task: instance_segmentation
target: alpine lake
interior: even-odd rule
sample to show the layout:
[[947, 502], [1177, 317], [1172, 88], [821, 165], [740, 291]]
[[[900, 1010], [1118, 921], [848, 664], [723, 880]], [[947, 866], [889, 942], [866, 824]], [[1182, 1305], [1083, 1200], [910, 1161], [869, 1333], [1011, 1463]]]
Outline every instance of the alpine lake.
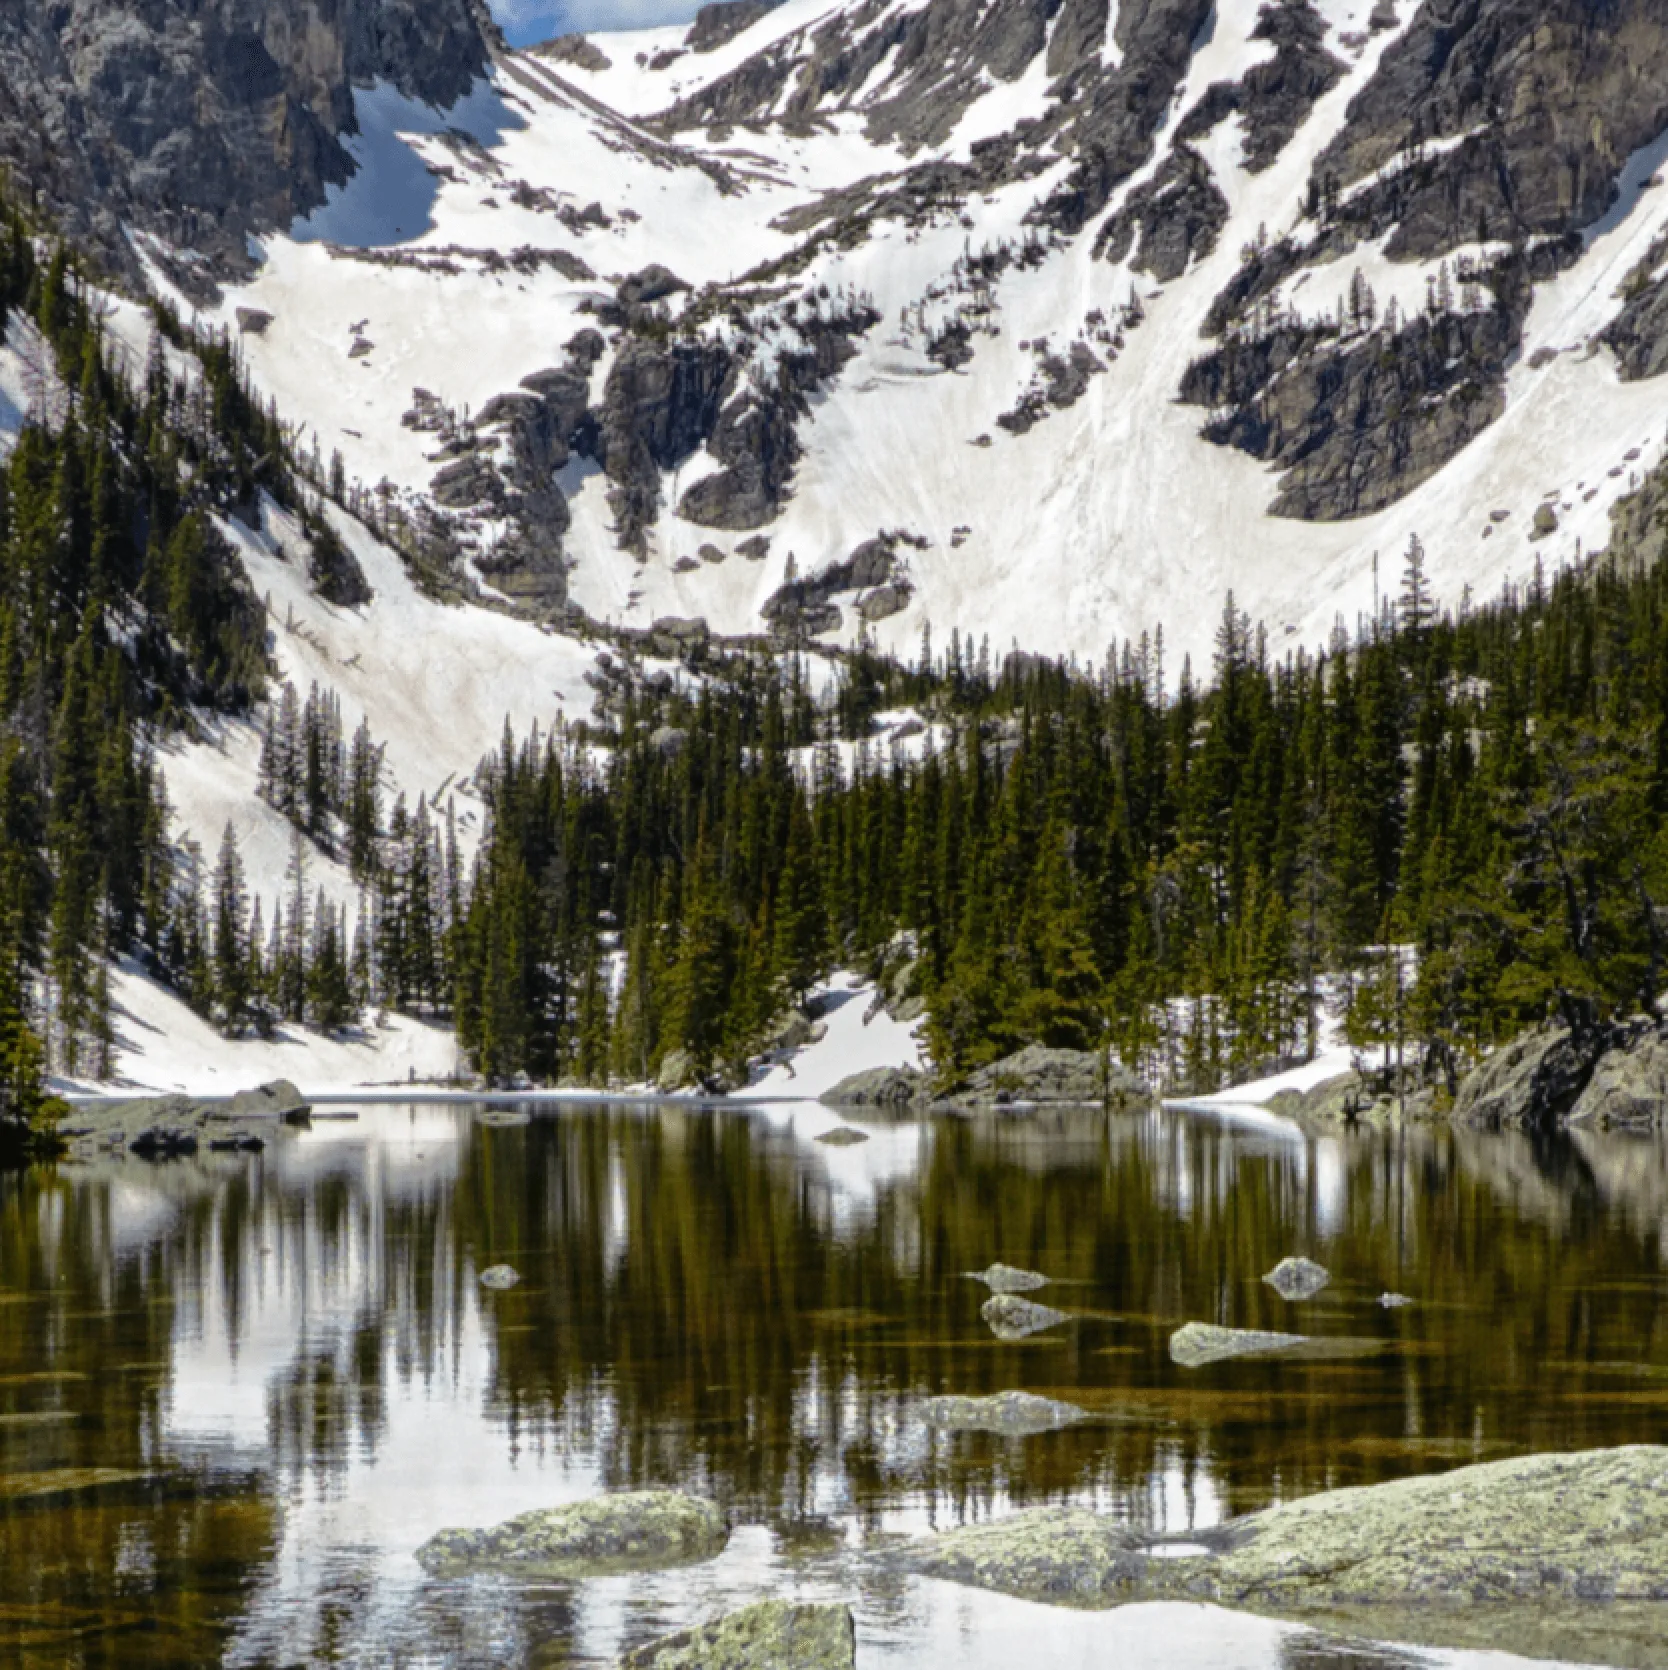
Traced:
[[[1593, 1135], [1538, 1139], [1427, 1127], [1311, 1134], [1251, 1111], [1168, 1108], [869, 1123], [849, 1147], [815, 1141], [837, 1122], [814, 1104], [737, 1107], [572, 1103], [525, 1108], [418, 1103], [324, 1109], [256, 1154], [208, 1152], [158, 1163], [121, 1155], [0, 1176], [0, 1663], [50, 1666], [602, 1666], [653, 1637], [765, 1596], [849, 1602], [860, 1667], [1278, 1667], [1312, 1670], [1517, 1663], [1507, 1657], [1375, 1644], [1201, 1605], [1145, 1604], [1095, 1612], [1049, 1607], [888, 1569], [896, 1541], [1050, 1502], [1093, 1506], [1153, 1532], [1183, 1533], [1305, 1494], [1541, 1451], [1663, 1441], [1668, 1432], [1668, 1142]], [[725, 1553], [692, 1567], [568, 1582], [429, 1576], [413, 1556], [435, 1531], [648, 1484], [712, 1495], [735, 1526]], [[1087, 1421], [1025, 1438], [938, 1431], [921, 1418], [924, 1398], [1016, 1388], [1079, 1404]], [[1334, 1348], [1309, 1357], [1178, 1366], [1167, 1341], [1188, 1319], [1325, 1336]], [[997, 1260], [1042, 1272], [1066, 1323], [1005, 1344], [980, 1317], [987, 1290], [966, 1275]], [[1317, 1298], [1290, 1304], [1259, 1279], [1286, 1254], [1308, 1254], [1334, 1273]], [[522, 1277], [505, 1292], [477, 1280], [500, 1262]]]

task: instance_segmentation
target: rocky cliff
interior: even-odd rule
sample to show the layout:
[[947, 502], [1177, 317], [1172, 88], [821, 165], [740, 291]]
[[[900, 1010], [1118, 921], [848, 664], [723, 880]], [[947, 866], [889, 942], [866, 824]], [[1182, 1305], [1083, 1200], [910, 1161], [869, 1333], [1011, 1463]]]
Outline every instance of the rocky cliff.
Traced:
[[326, 188], [347, 178], [351, 165], [341, 139], [355, 130], [353, 88], [382, 79], [437, 106], [453, 103], [485, 68], [498, 36], [482, 0], [94, 0], [29, 0], [0, 7], [0, 159], [62, 226], [92, 244], [110, 266], [131, 273], [135, 263], [123, 227], [154, 233], [178, 251], [180, 271], [227, 276], [249, 271], [249, 234], [283, 227], [323, 201]]

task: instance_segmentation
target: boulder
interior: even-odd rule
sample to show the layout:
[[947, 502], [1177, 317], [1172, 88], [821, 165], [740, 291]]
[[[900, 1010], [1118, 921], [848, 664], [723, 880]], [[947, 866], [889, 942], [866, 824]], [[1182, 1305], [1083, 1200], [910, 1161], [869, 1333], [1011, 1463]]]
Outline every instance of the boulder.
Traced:
[[710, 1558], [722, 1551], [729, 1536], [724, 1511], [713, 1501], [667, 1490], [648, 1490], [613, 1494], [549, 1510], [533, 1510], [486, 1530], [446, 1529], [418, 1548], [417, 1559], [430, 1573], [451, 1574], [472, 1570], [493, 1570], [515, 1574], [573, 1578], [678, 1565]]
[[674, 1633], [626, 1653], [618, 1662], [618, 1670], [852, 1670], [855, 1663], [855, 1629], [850, 1609], [837, 1603], [797, 1603], [772, 1599], [759, 1602], [707, 1623]]
[[984, 1303], [980, 1313], [993, 1333], [1001, 1340], [1012, 1342], [1066, 1322], [1068, 1317], [1058, 1310], [1023, 1299], [1008, 1293], [998, 1293]]
[[513, 1267], [506, 1264], [497, 1264], [488, 1267], [481, 1272], [478, 1279], [482, 1286], [494, 1291], [506, 1291], [518, 1285], [521, 1279], [519, 1274]]
[[223, 1117], [234, 1119], [277, 1118], [296, 1123], [310, 1114], [311, 1106], [292, 1082], [287, 1080], [276, 1080], [233, 1095], [224, 1106]]
[[941, 1396], [925, 1400], [919, 1409], [926, 1424], [945, 1431], [979, 1431], [1014, 1437], [1059, 1430], [1088, 1418], [1088, 1412], [1075, 1405], [1021, 1391], [1008, 1391], [983, 1397]]
[[982, 1282], [995, 1294], [1030, 1292], [1048, 1284], [1049, 1279], [1040, 1273], [995, 1262], [982, 1272], [966, 1272], [970, 1278]]
[[1654, 1028], [1601, 1056], [1567, 1117], [1570, 1126], [1594, 1126], [1602, 1128], [1646, 1129], [1668, 1124], [1668, 1039]]
[[870, 1068], [846, 1077], [822, 1094], [820, 1100], [829, 1105], [839, 1107], [869, 1107], [894, 1110], [909, 1109], [925, 1099], [928, 1081], [922, 1073], [908, 1066]]
[[1636, 1446], [1571, 1454], [1546, 1454], [1470, 1466], [1435, 1475], [1321, 1493], [1176, 1538], [1149, 1536], [1085, 1508], [1046, 1508], [924, 1539], [891, 1557], [895, 1567], [1043, 1602], [1093, 1607], [1157, 1600], [1203, 1602], [1351, 1628], [1378, 1638], [1449, 1647], [1483, 1647], [1547, 1658], [1656, 1668], [1668, 1660], [1668, 1447]]
[[1229, 1359], [1285, 1351], [1309, 1344], [1307, 1336], [1268, 1331], [1245, 1330], [1189, 1321], [1171, 1336], [1169, 1347], [1172, 1360], [1183, 1367], [1195, 1367]]
[[1328, 1285], [1331, 1279], [1330, 1272], [1319, 1264], [1304, 1257], [1288, 1257], [1283, 1259], [1262, 1279], [1288, 1301], [1300, 1301], [1314, 1297]]
[[627, 305], [645, 306], [690, 288], [689, 284], [660, 263], [653, 263], [622, 280], [618, 288], [618, 295], [621, 302]]
[[1587, 1087], [1606, 1039], [1599, 1032], [1578, 1040], [1568, 1028], [1547, 1026], [1525, 1033], [1486, 1057], [1459, 1085], [1452, 1112], [1454, 1124], [1489, 1128], [1514, 1127], [1549, 1129], [1563, 1122]]
[[1387, 1309], [1404, 1307], [1413, 1305], [1415, 1301], [1409, 1296], [1393, 1291], [1385, 1291], [1379, 1296], [1377, 1303], [1382, 1307]]
[[236, 310], [236, 320], [240, 333], [259, 336], [264, 334], [274, 321], [274, 315], [263, 309], [244, 306], [239, 306]]
[[1003, 1102], [1101, 1104], [1109, 1100], [1145, 1099], [1149, 1093], [1145, 1084], [1114, 1062], [1103, 1070], [1103, 1059], [1095, 1053], [1031, 1044], [1002, 1060], [976, 1070], [955, 1094], [954, 1099], [975, 1103], [999, 1104]]
[[662, 1057], [656, 1076], [656, 1086], [663, 1091], [673, 1091], [687, 1086], [694, 1082], [695, 1072], [693, 1059], [686, 1050], [676, 1048], [669, 1051]]
[[839, 1126], [820, 1134], [813, 1140], [832, 1147], [843, 1147], [859, 1145], [870, 1140], [868, 1134], [849, 1126]]

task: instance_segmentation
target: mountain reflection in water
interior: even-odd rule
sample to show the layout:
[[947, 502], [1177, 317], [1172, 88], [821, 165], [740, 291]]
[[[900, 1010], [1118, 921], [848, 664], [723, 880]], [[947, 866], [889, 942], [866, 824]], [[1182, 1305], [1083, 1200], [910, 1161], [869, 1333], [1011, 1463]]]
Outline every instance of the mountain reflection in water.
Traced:
[[[1658, 1141], [1500, 1136], [1432, 1129], [1309, 1137], [1269, 1124], [1178, 1112], [869, 1126], [871, 1141], [836, 1151], [809, 1139], [831, 1122], [821, 1110], [563, 1107], [511, 1128], [482, 1128], [468, 1107], [411, 1105], [320, 1124], [255, 1156], [210, 1154], [154, 1167], [132, 1159], [0, 1177], [0, 1660], [57, 1665], [315, 1664], [599, 1665], [654, 1634], [771, 1592], [855, 1603], [861, 1665], [1255, 1665], [1364, 1670], [1464, 1658], [1366, 1647], [1199, 1607], [1146, 1607], [1083, 1615], [878, 1572], [863, 1556], [879, 1535], [942, 1528], [1044, 1501], [1091, 1503], [1154, 1531], [1183, 1532], [1293, 1496], [1528, 1451], [1661, 1440], [1668, 1408], [1668, 1157]], [[429, 1579], [411, 1555], [441, 1525], [484, 1523], [610, 1488], [656, 1482], [713, 1493], [738, 1525], [727, 1553], [700, 1568], [571, 1584]], [[1081, 1404], [1091, 1421], [1024, 1440], [933, 1432], [914, 1413], [922, 1396], [1016, 1387]], [[1349, 1356], [1176, 1367], [1166, 1340], [1188, 1318], [1364, 1341]], [[1004, 1345], [978, 1316], [986, 1290], [963, 1275], [1000, 1259], [1053, 1277], [1038, 1297], [1072, 1315], [1067, 1325]], [[1258, 1279], [1286, 1253], [1308, 1253], [1335, 1273], [1316, 1300], [1289, 1305]], [[474, 1276], [497, 1261], [515, 1265], [521, 1285], [489, 1294]], [[1385, 1288], [1414, 1296], [1413, 1308], [1380, 1308]]]

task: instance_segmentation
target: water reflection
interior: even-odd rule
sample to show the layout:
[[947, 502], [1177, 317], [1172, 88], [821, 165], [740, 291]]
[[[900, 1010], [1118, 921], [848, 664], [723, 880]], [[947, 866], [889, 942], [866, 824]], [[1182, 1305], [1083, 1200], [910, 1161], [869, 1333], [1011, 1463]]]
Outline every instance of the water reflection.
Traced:
[[[0, 1646], [17, 1660], [77, 1664], [604, 1664], [627, 1645], [768, 1589], [858, 1601], [862, 1663], [1171, 1663], [1358, 1667], [1419, 1662], [1201, 1608], [1139, 1608], [1088, 1620], [935, 1584], [881, 1580], [863, 1555], [874, 1539], [1056, 1499], [1089, 1502], [1156, 1531], [1182, 1532], [1298, 1494], [1532, 1450], [1660, 1440], [1668, 1408], [1667, 1157], [1660, 1142], [1586, 1137], [1555, 1141], [1432, 1130], [1307, 1138], [1265, 1121], [1173, 1113], [871, 1126], [869, 1143], [835, 1150], [809, 1140], [830, 1121], [818, 1111], [564, 1108], [513, 1128], [484, 1128], [466, 1107], [413, 1106], [320, 1124], [255, 1156], [209, 1155], [156, 1167], [120, 1160], [0, 1179]], [[723, 1499], [740, 1527], [724, 1557], [693, 1572], [539, 1586], [427, 1579], [410, 1556], [441, 1524], [483, 1523], [611, 1486], [677, 1483]], [[1082, 1404], [1090, 1422], [1023, 1441], [933, 1432], [914, 1416], [921, 1396], [1019, 1387]], [[1365, 1354], [1181, 1369], [1168, 1360], [1168, 1332], [1188, 1318], [1361, 1340]], [[995, 1341], [977, 1314], [985, 1291], [962, 1274], [998, 1260], [1044, 1270], [1070, 1323], [1013, 1345]], [[1335, 1283], [1308, 1305], [1288, 1305], [1258, 1278], [1293, 1251], [1328, 1263]], [[483, 1292], [474, 1273], [502, 1261], [523, 1274], [512, 1292]], [[1380, 1308], [1386, 1287], [1414, 1296], [1412, 1309]]]

